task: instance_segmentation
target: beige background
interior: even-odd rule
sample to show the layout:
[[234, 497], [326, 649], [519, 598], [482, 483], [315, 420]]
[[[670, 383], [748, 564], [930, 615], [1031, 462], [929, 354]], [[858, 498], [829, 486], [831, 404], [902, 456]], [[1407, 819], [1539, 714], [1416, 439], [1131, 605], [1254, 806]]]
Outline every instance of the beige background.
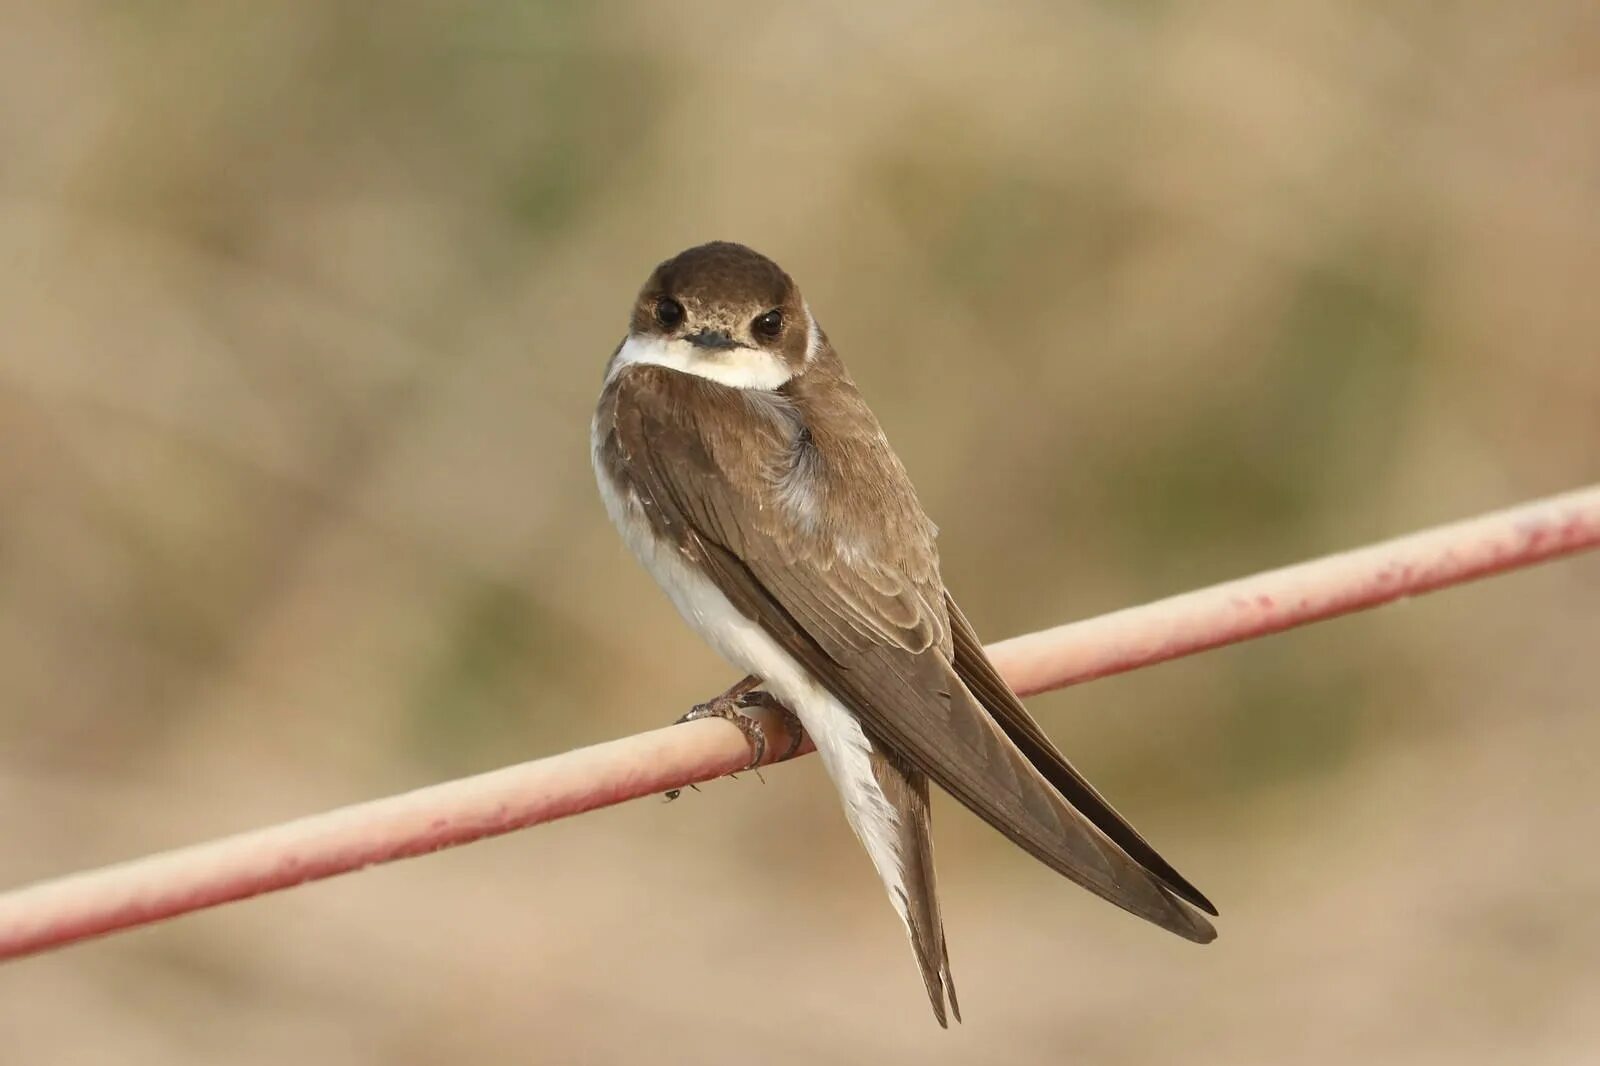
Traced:
[[[1082, 2], [931, 9], [912, 4], [15, 3], [0, 13], [0, 884], [21, 882], [655, 726], [732, 679], [678, 621], [606, 524], [587, 465], [587, 418], [634, 291], [657, 259], [715, 236], [755, 244], [798, 276], [941, 522], [946, 575], [983, 633], [1001, 637], [1590, 482], [1600, 476], [1600, 28], [1593, 3]], [[1156, 933], [1056, 879], [948, 802], [937, 812], [945, 904], [966, 1027], [935, 1028], [901, 932], [813, 759], [665, 804], [651, 801], [0, 968], [5, 1064], [613, 1062], [1585, 1063], [1600, 1057], [1598, 560], [1590, 557], [1031, 701], [1052, 735], [1223, 912], [1220, 941], [1202, 950]]]

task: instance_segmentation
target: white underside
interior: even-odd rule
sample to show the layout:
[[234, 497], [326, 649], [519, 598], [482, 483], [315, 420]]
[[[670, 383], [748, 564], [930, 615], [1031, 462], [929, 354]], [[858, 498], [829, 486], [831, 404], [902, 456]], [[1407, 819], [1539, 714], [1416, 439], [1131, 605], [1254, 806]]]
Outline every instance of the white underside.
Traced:
[[762, 679], [764, 687], [798, 715], [842, 798], [846, 816], [885, 885], [894, 906], [909, 929], [905, 887], [898, 843], [898, 816], [872, 773], [869, 743], [856, 717], [825, 689], [753, 621], [741, 614], [709, 579], [685, 561], [674, 546], [656, 537], [635, 498], [623, 499], [599, 462], [600, 434], [596, 426], [592, 443], [599, 488], [610, 516], [635, 555], [652, 574], [689, 624], [734, 667]]

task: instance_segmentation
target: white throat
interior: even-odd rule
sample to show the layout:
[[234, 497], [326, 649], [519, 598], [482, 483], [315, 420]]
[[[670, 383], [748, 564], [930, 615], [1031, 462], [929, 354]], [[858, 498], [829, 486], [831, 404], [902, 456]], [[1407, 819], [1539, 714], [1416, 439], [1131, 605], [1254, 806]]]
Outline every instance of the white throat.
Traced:
[[612, 362], [608, 378], [613, 378], [627, 366], [642, 364], [655, 365], [700, 377], [739, 389], [774, 390], [785, 384], [793, 376], [789, 367], [775, 355], [760, 349], [745, 347], [711, 351], [697, 347], [684, 340], [630, 334]]

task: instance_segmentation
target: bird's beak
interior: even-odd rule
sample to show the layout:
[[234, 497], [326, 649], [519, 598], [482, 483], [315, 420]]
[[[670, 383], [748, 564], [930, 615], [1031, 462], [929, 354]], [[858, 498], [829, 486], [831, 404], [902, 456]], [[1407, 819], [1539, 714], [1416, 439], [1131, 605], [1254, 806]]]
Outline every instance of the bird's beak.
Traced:
[[712, 350], [729, 350], [739, 346], [726, 331], [719, 330], [702, 330], [686, 337], [687, 341], [697, 347]]

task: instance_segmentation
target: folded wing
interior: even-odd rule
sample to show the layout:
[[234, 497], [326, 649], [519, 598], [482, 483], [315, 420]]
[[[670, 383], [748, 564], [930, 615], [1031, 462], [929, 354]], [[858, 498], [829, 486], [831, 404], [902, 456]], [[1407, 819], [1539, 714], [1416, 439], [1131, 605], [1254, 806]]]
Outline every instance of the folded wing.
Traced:
[[[637, 368], [619, 384], [630, 393], [616, 405], [608, 449], [614, 469], [637, 493], [651, 522], [711, 578], [739, 611], [756, 623], [861, 719], [863, 728], [1001, 832], [1052, 868], [1111, 902], [1188, 939], [1204, 943], [1216, 935], [1209, 923], [1185, 906], [1092, 818], [1074, 807], [1024, 753], [1015, 735], [1040, 753], [1042, 734], [998, 721], [956, 668], [956, 644], [971, 644], [970, 630], [952, 632], [932, 542], [932, 527], [921, 514], [904, 473], [879, 435], [822, 447], [829, 461], [855, 463], [857, 468], [831, 474], [886, 488], [878, 494], [884, 511], [870, 526], [852, 520], [824, 479], [805, 487], [809, 521], [794, 521], [779, 490], [797, 443], [815, 446], [826, 428], [807, 423], [796, 436], [794, 413], [781, 411], [757, 423], [768, 428], [733, 439], [719, 428], [729, 420], [705, 417], [717, 404], [758, 402], [715, 385], [653, 368]], [[1084, 783], [1077, 789], [1098, 815], [1111, 809]], [[959, 657], [982, 690], [991, 684], [967, 654]], [[1107, 824], [1137, 847], [1144, 843], [1118, 818]]]

